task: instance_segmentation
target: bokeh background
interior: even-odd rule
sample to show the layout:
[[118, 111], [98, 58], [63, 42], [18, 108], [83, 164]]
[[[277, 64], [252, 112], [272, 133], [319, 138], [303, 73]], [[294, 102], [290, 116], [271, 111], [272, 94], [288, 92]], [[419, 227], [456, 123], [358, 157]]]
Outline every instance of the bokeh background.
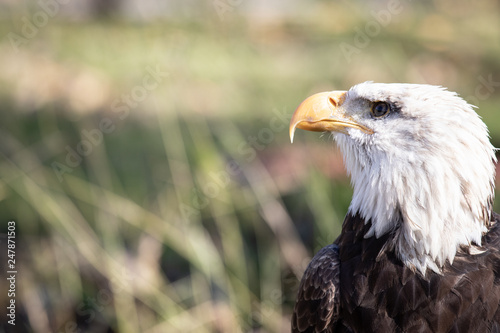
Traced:
[[300, 277], [314, 252], [336, 239], [352, 193], [340, 156], [329, 136], [298, 131], [293, 146], [288, 139], [288, 121], [298, 103], [314, 92], [344, 89], [362, 81], [427, 83], [446, 86], [477, 106], [478, 111], [490, 129], [493, 144], [500, 148], [500, 2], [492, 0], [380, 1], [185, 0], [33, 1], [0, 0], [0, 245], [0, 308], [6, 309], [8, 298], [6, 234], [8, 221], [16, 221], [16, 326], [9, 325], [2, 309], [0, 331], [11, 332], [287, 332]]

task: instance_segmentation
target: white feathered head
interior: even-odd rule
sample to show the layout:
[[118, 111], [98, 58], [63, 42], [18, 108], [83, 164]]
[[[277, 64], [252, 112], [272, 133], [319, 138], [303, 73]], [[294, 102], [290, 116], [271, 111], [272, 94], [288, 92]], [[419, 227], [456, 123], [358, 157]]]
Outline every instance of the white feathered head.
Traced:
[[367, 222], [371, 220], [371, 228], [365, 237], [379, 237], [389, 232], [395, 233], [392, 243], [397, 254], [406, 265], [423, 273], [429, 268], [438, 272], [447, 260], [452, 262], [459, 246], [481, 245], [481, 236], [488, 230], [494, 194], [495, 160], [495, 149], [490, 143], [487, 128], [470, 105], [456, 94], [438, 86], [409, 84], [385, 84], [366, 82], [353, 87], [348, 91], [336, 91], [317, 94], [306, 99], [297, 109], [290, 124], [290, 133], [292, 140], [295, 128], [332, 132], [343, 154], [346, 167], [351, 176], [354, 192], [350, 208], [350, 213], [359, 213]]

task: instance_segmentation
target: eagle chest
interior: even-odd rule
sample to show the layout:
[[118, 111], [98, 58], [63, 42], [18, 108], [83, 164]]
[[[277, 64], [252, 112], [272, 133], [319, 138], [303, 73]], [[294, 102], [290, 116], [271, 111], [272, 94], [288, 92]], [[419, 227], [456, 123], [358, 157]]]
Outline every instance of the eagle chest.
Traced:
[[497, 251], [488, 251], [474, 256], [458, 254], [452, 266], [448, 264], [443, 268], [443, 274], [428, 272], [425, 277], [405, 266], [392, 251], [385, 251], [385, 244], [392, 235], [387, 235], [378, 239], [374, 237], [364, 238], [367, 227], [358, 217], [354, 217], [349, 225], [344, 225], [343, 233], [336, 242], [339, 247], [340, 270], [339, 279], [339, 327], [350, 328], [346, 331], [371, 332], [500, 332], [500, 313], [499, 309], [500, 295], [500, 261]]

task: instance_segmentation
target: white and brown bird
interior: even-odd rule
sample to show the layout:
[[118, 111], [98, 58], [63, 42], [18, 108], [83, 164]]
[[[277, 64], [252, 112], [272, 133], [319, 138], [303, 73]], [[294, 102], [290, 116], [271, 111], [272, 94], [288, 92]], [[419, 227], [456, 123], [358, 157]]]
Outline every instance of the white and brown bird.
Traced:
[[296, 109], [290, 124], [291, 141], [296, 129], [331, 132], [341, 151], [354, 189], [353, 197], [339, 237], [315, 255], [302, 277], [292, 320], [292, 332], [500, 332], [500, 216], [493, 212], [495, 165], [495, 149], [490, 142], [487, 128], [470, 105], [456, 94], [438, 86], [407, 84], [383, 84], [368, 82], [354, 86], [350, 90], [321, 93], [308, 98]]

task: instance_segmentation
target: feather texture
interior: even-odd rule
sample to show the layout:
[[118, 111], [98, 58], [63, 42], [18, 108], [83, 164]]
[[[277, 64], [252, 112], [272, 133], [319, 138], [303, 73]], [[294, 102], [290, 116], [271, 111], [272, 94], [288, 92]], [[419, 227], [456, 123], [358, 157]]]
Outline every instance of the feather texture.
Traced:
[[484, 252], [471, 256], [466, 249], [459, 249], [452, 264], [447, 261], [440, 274], [429, 270], [425, 276], [404, 265], [394, 252], [383, 245], [392, 237], [391, 232], [379, 238], [365, 238], [360, 230], [365, 232], [372, 226], [359, 215], [348, 215], [344, 220], [343, 232], [333, 245], [326, 246], [314, 257], [303, 276], [300, 286], [292, 322], [292, 332], [494, 332], [500, 332], [500, 255], [499, 251], [500, 237], [500, 216], [494, 213], [491, 230], [482, 238]]
[[[292, 332], [500, 332], [500, 215], [492, 212], [496, 156], [485, 125], [469, 104], [452, 92], [438, 86], [402, 84], [382, 84], [367, 82], [353, 87], [333, 105], [335, 112], [357, 126], [346, 126], [333, 134], [342, 152], [354, 189], [353, 198], [339, 237], [333, 244], [324, 248], [313, 258], [302, 279], [292, 320]], [[390, 112], [375, 117], [370, 107], [382, 102], [389, 106]]]
[[[354, 214], [359, 212], [366, 221], [370, 220], [372, 225], [365, 235], [378, 237], [400, 226], [393, 242], [399, 256], [406, 265], [414, 267], [424, 274], [428, 268], [438, 272], [446, 260], [452, 262], [458, 246], [474, 244], [480, 245], [482, 235], [486, 232], [491, 212], [494, 193], [495, 158], [494, 149], [489, 140], [487, 128], [470, 105], [454, 93], [437, 86], [406, 84], [383, 84], [366, 82], [353, 87], [348, 91], [344, 103], [340, 106], [349, 117], [375, 133], [369, 135], [354, 128], [346, 128], [347, 134], [335, 133], [335, 138], [343, 154], [347, 171], [350, 175], [354, 190], [353, 197], [349, 211]], [[373, 119], [369, 106], [378, 101], [384, 101], [392, 105], [393, 112], [381, 119]]]

